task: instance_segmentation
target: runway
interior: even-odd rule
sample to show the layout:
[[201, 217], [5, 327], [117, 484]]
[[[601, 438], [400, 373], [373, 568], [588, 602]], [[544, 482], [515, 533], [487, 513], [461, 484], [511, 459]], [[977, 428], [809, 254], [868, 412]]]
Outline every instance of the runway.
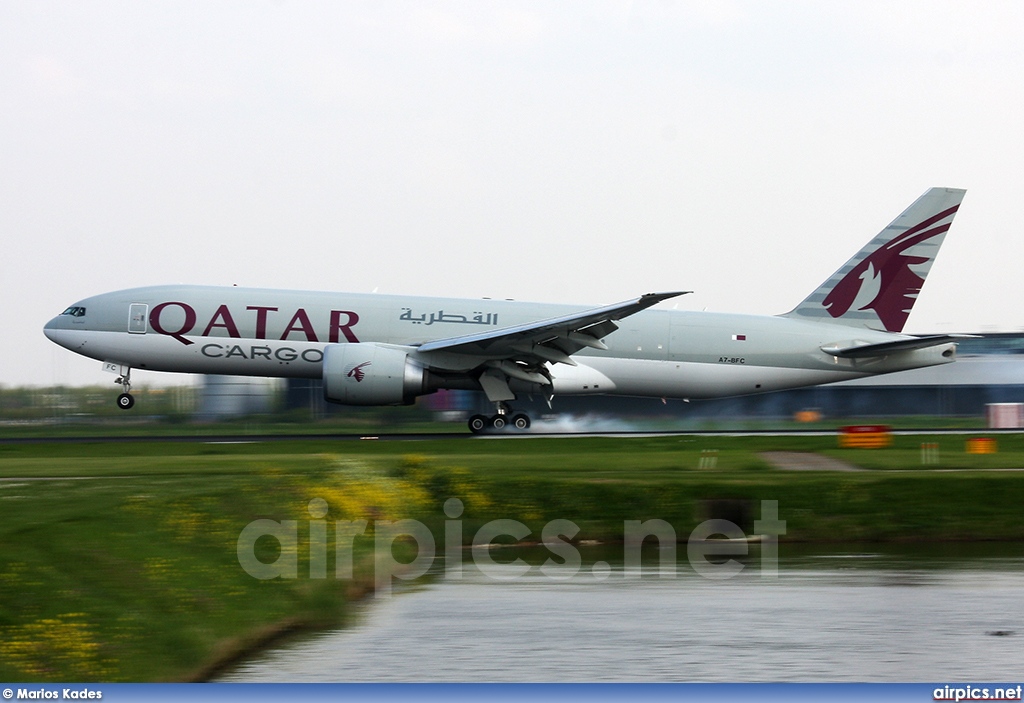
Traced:
[[[7, 445], [170, 442], [175, 443], [235, 444], [296, 441], [364, 441], [409, 442], [437, 440], [465, 440], [488, 441], [496, 440], [553, 438], [558, 439], [603, 437], [624, 439], [681, 436], [704, 437], [737, 437], [834, 436], [840, 433], [838, 429], [788, 430], [674, 430], [644, 431], [517, 432], [475, 435], [463, 430], [451, 432], [362, 434], [358, 433], [278, 433], [206, 435], [195, 434], [167, 435], [156, 434], [142, 435], [80, 436], [56, 435], [33, 437], [0, 437], [0, 446]], [[902, 436], [927, 435], [1002, 435], [1022, 433], [1020, 429], [991, 429], [981, 428], [961, 429], [906, 428], [892, 430], [892, 434]]]

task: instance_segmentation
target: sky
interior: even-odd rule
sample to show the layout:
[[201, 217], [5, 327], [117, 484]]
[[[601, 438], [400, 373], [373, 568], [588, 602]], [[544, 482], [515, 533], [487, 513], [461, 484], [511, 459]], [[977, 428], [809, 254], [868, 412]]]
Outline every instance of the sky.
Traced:
[[[608, 304], [656, 290], [694, 290], [668, 307], [771, 315], [789, 311], [930, 186], [967, 188], [967, 196], [907, 325], [908, 333], [1024, 330], [1024, 241], [1018, 227], [1024, 180], [1024, 4], [1016, 2], [873, 1], [505, 2], [90, 1], [4, 0], [0, 16], [0, 386], [110, 383], [97, 361], [80, 358], [44, 339], [42, 324], [81, 297], [162, 282]], [[134, 381], [167, 385], [183, 377], [138, 372]]]

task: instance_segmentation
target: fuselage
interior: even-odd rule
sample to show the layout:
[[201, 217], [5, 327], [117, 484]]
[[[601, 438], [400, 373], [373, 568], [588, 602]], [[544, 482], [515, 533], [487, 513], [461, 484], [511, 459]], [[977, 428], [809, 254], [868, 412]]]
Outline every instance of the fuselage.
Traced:
[[[411, 358], [424, 366], [458, 373], [460, 361], [442, 353], [417, 353], [420, 344], [526, 324], [587, 309], [579, 306], [506, 301], [173, 285], [131, 289], [85, 298], [45, 325], [45, 334], [54, 342], [84, 356], [132, 368], [159, 371], [320, 379], [327, 345], [369, 342], [408, 348]], [[788, 317], [761, 316], [654, 309], [642, 311], [619, 321], [619, 328], [603, 339], [607, 349], [586, 348], [572, 356], [578, 365], [553, 364], [551, 372], [555, 394], [608, 394], [696, 399], [748, 394], [831, 382], [953, 361], [955, 345], [949, 344], [865, 359], [837, 358], [822, 349], [900, 340], [904, 335]]]

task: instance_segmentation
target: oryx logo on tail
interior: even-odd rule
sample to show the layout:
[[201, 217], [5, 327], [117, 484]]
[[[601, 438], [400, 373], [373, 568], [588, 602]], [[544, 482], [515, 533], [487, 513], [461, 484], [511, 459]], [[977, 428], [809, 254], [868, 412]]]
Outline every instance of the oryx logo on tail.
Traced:
[[901, 332], [966, 192], [960, 189], [932, 188], [918, 199], [800, 304], [787, 315], [888, 332]]
[[924, 282], [927, 269], [920, 276], [913, 268], [930, 262], [932, 257], [916, 255], [911, 252], [916, 246], [948, 231], [959, 205], [956, 205], [913, 227], [867, 256], [834, 287], [822, 303], [832, 317], [839, 318], [850, 310], [873, 310], [887, 331], [901, 331], [904, 326]]

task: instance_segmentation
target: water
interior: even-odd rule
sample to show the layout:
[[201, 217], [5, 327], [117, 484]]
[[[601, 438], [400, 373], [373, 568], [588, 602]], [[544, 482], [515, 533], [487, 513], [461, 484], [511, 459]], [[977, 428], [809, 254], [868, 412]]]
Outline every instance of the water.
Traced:
[[686, 565], [684, 552], [676, 578], [659, 579], [655, 560], [645, 561], [642, 577], [612, 562], [611, 570], [589, 568], [596, 560], [609, 561], [608, 550], [583, 550], [585, 567], [568, 580], [552, 580], [533, 568], [528, 575], [510, 582], [493, 581], [468, 564], [461, 582], [438, 576], [362, 605], [355, 626], [293, 642], [252, 659], [223, 678], [232, 681], [873, 681], [1004, 681], [1024, 676], [1024, 560], [1018, 547], [959, 547], [959, 552], [879, 551], [862, 547], [798, 554], [785, 545], [777, 578], [761, 578], [756, 555], [737, 577], [719, 582], [701, 577]]

